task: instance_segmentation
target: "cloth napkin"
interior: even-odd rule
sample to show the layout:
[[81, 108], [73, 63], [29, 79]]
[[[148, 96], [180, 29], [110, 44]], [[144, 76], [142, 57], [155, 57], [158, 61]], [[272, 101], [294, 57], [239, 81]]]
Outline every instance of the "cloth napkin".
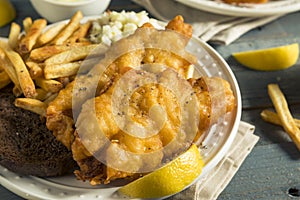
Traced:
[[265, 17], [238, 17], [222, 15], [215, 14], [199, 10], [199, 9], [189, 7], [182, 4], [173, 0], [131, 0], [134, 2], [145, 8], [149, 13], [158, 19], [164, 21], [168, 21], [177, 15], [182, 15], [185, 19], [185, 20], [193, 25], [194, 31], [193, 30], [194, 35], [200, 38], [205, 41], [215, 43], [223, 44], [227, 45], [231, 43], [247, 32], [257, 27], [261, 26], [270, 22], [282, 16], [283, 15], [277, 15]]
[[248, 123], [241, 121], [239, 125], [238, 131], [236, 136], [229, 150], [222, 160], [218, 164], [218, 165], [209, 172], [207, 176], [202, 179], [184, 191], [172, 197], [167, 200], [179, 200], [183, 199], [206, 200], [215, 200], [225, 188], [231, 180], [253, 148], [259, 139], [259, 137], [253, 134], [256, 127]]

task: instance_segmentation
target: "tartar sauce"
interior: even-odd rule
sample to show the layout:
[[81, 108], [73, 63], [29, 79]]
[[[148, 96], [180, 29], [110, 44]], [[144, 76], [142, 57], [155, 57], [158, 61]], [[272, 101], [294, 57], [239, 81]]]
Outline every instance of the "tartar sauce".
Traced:
[[102, 14], [98, 20], [93, 21], [91, 30], [89, 38], [91, 42], [98, 43], [103, 43], [109, 46], [114, 42], [133, 33], [138, 27], [142, 26], [145, 22], [151, 22], [147, 12], [143, 11], [137, 13], [132, 11], [122, 11], [120, 12], [112, 11], [110, 12], [106, 12]]

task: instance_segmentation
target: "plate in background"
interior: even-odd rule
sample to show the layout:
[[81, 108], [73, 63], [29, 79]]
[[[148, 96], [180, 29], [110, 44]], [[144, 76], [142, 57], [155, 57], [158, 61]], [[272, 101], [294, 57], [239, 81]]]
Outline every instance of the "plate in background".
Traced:
[[205, 11], [217, 14], [227, 15], [231, 16], [250, 17], [259, 17], [275, 15], [280, 15], [289, 13], [294, 12], [300, 10], [300, 0], [281, 0], [275, 1], [269, 0], [269, 2], [264, 4], [255, 4], [244, 6], [239, 6], [223, 3], [219, 1], [209, 0], [174, 0], [176, 1], [194, 8]]

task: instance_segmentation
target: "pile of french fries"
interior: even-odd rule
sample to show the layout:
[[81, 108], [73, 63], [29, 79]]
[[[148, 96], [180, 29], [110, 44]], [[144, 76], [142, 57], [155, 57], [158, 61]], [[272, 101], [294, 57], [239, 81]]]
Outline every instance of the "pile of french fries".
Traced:
[[23, 32], [21, 26], [13, 22], [9, 33], [8, 42], [4, 41], [0, 41], [0, 89], [12, 82], [14, 85], [13, 92], [16, 97], [15, 104], [17, 106], [31, 111], [45, 117], [47, 106], [57, 95], [60, 90], [69, 82], [74, 78], [82, 62], [91, 52], [97, 45], [90, 42], [86, 37], [91, 26], [91, 21], [81, 23], [83, 14], [78, 10], [68, 22], [50, 26], [47, 27], [47, 21], [44, 19], [37, 19], [33, 21], [30, 17], [23, 19]]
[[262, 119], [266, 121], [283, 127], [295, 144], [300, 151], [300, 120], [298, 119], [294, 119], [289, 109], [287, 101], [278, 84], [269, 84], [268, 87], [268, 93], [270, 97], [275, 108], [276, 112], [273, 112], [269, 110], [262, 110], [261, 115]]

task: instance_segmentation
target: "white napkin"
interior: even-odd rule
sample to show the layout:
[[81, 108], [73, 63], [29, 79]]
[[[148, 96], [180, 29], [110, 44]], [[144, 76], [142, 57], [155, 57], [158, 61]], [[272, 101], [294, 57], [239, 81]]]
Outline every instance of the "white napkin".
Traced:
[[209, 174], [206, 179], [204, 179], [196, 184], [195, 199], [200, 200], [204, 199], [208, 200], [212, 199], [216, 199], [219, 195], [225, 188], [238, 170], [241, 165], [259, 139], [259, 137], [253, 134], [255, 127], [245, 122], [240, 122], [240, 124], [237, 135], [233, 142], [231, 147], [225, 157], [221, 161]]
[[255, 129], [253, 125], [242, 121], [239, 126], [237, 134], [228, 152], [225, 156], [219, 163], [216, 167], [209, 172], [206, 178], [202, 179], [201, 180], [184, 191], [170, 198], [169, 200], [191, 199], [198, 200], [213, 200], [217, 199], [220, 194], [225, 188], [231, 180], [253, 148], [259, 139], [259, 137], [253, 134]]
[[131, 0], [144, 8], [155, 17], [160, 20], [164, 21], [168, 21], [177, 15], [182, 15], [186, 20], [188, 22], [192, 24], [194, 29], [194, 35], [202, 39], [202, 40], [217, 43], [228, 45], [250, 30], [268, 23], [282, 16], [283, 15], [279, 15], [264, 17], [237, 17], [222, 15], [215, 14], [203, 11], [193, 8], [184, 5], [174, 0]]

